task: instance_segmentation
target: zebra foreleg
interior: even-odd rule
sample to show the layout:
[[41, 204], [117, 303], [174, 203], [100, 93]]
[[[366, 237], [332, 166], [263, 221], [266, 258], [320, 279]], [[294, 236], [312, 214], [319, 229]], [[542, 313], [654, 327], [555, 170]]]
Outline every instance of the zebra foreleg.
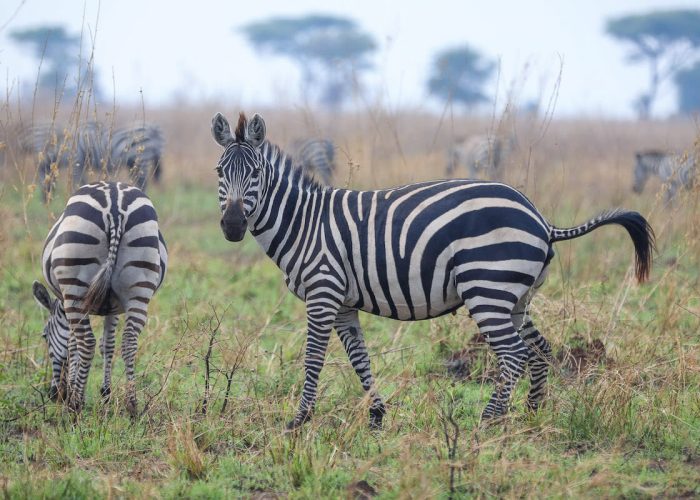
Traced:
[[100, 392], [104, 403], [108, 402], [111, 394], [111, 380], [113, 359], [115, 344], [115, 333], [119, 318], [115, 315], [105, 317], [104, 330], [102, 340], [100, 344], [100, 349], [104, 364], [104, 370], [103, 383]]
[[135, 360], [138, 342], [138, 337], [146, 323], [147, 316], [147, 312], [143, 303], [135, 301], [129, 301], [127, 309], [127, 315], [122, 340], [122, 357], [124, 361], [127, 383], [126, 387], [125, 406], [127, 411], [133, 419], [138, 415], [137, 408], [137, 400], [135, 388]]
[[319, 375], [323, 367], [327, 348], [330, 336], [340, 305], [332, 296], [331, 292], [325, 288], [315, 294], [307, 293], [306, 302], [308, 330], [304, 364], [305, 378], [300, 404], [296, 416], [287, 425], [288, 430], [296, 429], [311, 418], [317, 397]]
[[71, 342], [69, 342], [70, 375], [67, 405], [70, 410], [76, 413], [80, 413], [84, 405], [85, 397], [85, 388], [93, 357], [96, 343], [91, 327], [89, 317], [83, 313], [82, 308], [75, 305], [79, 303], [74, 303], [66, 307], [66, 315], [71, 331], [71, 338], [74, 352], [70, 352]]
[[369, 412], [369, 428], [374, 429], [381, 429], [383, 418], [386, 412], [385, 405], [381, 397], [376, 390], [371, 370], [370, 361], [359, 320], [357, 310], [341, 310], [336, 319], [335, 328], [348, 356], [350, 362], [359, 378], [363, 388], [369, 394], [371, 401]]

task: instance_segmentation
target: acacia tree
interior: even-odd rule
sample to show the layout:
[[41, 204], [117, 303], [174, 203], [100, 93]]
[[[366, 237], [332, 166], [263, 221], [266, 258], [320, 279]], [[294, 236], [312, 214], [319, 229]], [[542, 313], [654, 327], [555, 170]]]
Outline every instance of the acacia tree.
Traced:
[[469, 107], [489, 99], [483, 90], [484, 85], [491, 77], [495, 68], [495, 62], [485, 58], [475, 50], [465, 45], [458, 47], [446, 49], [438, 53], [434, 59], [432, 72], [427, 84], [430, 93], [444, 100], [463, 104]]
[[650, 116], [652, 107], [662, 84], [683, 69], [697, 60], [700, 47], [700, 10], [666, 10], [652, 12], [647, 14], [629, 15], [609, 20], [606, 25], [607, 34], [632, 46], [632, 50], [628, 57], [629, 61], [633, 63], [645, 61], [649, 64], [649, 80], [648, 89], [638, 97], [635, 104], [640, 118], [645, 119]]
[[264, 21], [252, 23], [241, 28], [248, 40], [256, 49], [292, 59], [300, 68], [302, 75], [302, 87], [307, 97], [316, 90], [318, 100], [323, 104], [331, 106], [341, 105], [359, 83], [358, 75], [371, 67], [370, 56], [376, 49], [376, 43], [371, 36], [361, 31], [354, 21], [346, 18], [324, 15], [311, 15], [298, 18], [274, 18]]
[[53, 25], [47, 25], [31, 28], [12, 31], [9, 37], [16, 43], [26, 47], [32, 52], [36, 59], [42, 62], [42, 69], [37, 82], [40, 89], [55, 91], [60, 88], [69, 95], [75, 95], [79, 87], [71, 77], [78, 74], [80, 67], [80, 52], [81, 40], [79, 35], [70, 34], [63, 26]]

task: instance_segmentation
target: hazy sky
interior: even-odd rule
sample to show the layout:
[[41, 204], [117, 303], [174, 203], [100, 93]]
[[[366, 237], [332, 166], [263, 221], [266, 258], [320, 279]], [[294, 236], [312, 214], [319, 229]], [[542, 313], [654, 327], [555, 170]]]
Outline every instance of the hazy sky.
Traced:
[[[435, 53], [446, 47], [468, 43], [489, 58], [500, 59], [501, 75], [487, 90], [492, 95], [500, 94], [499, 104], [508, 90], [513, 88], [516, 101], [521, 105], [539, 97], [545, 102], [550, 98], [561, 67], [562, 75], [555, 117], [578, 115], [622, 117], [633, 117], [631, 102], [647, 84], [647, 66], [625, 64], [626, 47], [603, 34], [606, 18], [667, 8], [700, 8], [700, 0], [672, 2], [661, 0], [552, 0], [430, 1], [346, 0], [342, 2], [307, 0], [214, 1], [122, 0], [1, 0], [0, 5], [0, 87], [4, 93], [35, 82], [38, 64], [31, 53], [16, 46], [8, 36], [12, 30], [47, 24], [60, 24], [95, 41], [95, 59], [102, 86], [109, 96], [115, 93], [118, 101], [140, 101], [140, 89], [148, 106], [164, 103], [177, 97], [214, 99], [243, 105], [247, 110], [263, 104], [299, 104], [299, 81], [297, 68], [288, 61], [255, 52], [237, 28], [247, 23], [275, 16], [296, 16], [309, 13], [329, 13], [353, 18], [378, 41], [379, 49], [374, 57], [375, 69], [365, 80], [370, 95], [380, 96], [384, 106], [440, 109], [440, 104], [428, 96], [425, 85]], [[662, 117], [675, 109], [675, 92], [670, 84], [663, 89], [654, 114]]]

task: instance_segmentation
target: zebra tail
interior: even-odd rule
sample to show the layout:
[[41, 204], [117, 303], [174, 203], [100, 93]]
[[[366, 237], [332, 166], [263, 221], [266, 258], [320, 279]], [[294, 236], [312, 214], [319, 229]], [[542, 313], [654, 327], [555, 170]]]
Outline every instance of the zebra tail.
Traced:
[[117, 257], [117, 253], [122, 233], [122, 229], [120, 224], [115, 224], [111, 214], [108, 214], [109, 249], [107, 259], [98, 272], [92, 281], [86, 293], [83, 298], [83, 310], [86, 314], [93, 310], [98, 309], [102, 306], [111, 287], [111, 280], [112, 274]]
[[611, 224], [619, 224], [625, 228], [632, 240], [635, 250], [635, 274], [639, 283], [647, 281], [652, 267], [652, 259], [655, 248], [655, 235], [651, 226], [643, 216], [635, 211], [628, 211], [617, 209], [601, 214], [587, 222], [578, 226], [570, 228], [557, 228], [552, 226], [550, 233], [550, 243], [577, 238], [601, 226]]

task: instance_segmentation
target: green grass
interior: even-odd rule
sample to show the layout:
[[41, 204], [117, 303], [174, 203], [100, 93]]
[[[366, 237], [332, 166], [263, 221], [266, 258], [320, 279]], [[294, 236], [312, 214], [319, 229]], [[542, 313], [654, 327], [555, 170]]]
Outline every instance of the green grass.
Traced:
[[[549, 279], [534, 302], [534, 319], [554, 346], [555, 354], [600, 338], [607, 356], [578, 377], [554, 363], [547, 405], [534, 416], [523, 411], [527, 381], [517, 387], [513, 412], [500, 424], [480, 429], [478, 417], [492, 389], [488, 383], [450, 378], [443, 364], [450, 354], [465, 347], [477, 330], [465, 312], [428, 322], [404, 323], [363, 315], [362, 319], [379, 390], [389, 402], [384, 431], [375, 434], [367, 429], [367, 401], [337, 339], [332, 340], [320, 383], [320, 397], [313, 421], [296, 434], [283, 433], [284, 423], [293, 416], [303, 380], [304, 305], [287, 292], [280, 273], [248, 235], [242, 244], [230, 244], [220, 235], [215, 188], [202, 188], [154, 189], [152, 195], [170, 251], [168, 277], [149, 307], [150, 320], [139, 342], [137, 390], [142, 416], [131, 422], [121, 402], [124, 391], [123, 365], [117, 357], [111, 402], [104, 406], [99, 401], [102, 361], [97, 354], [89, 382], [86, 409], [76, 422], [61, 406], [45, 401], [49, 378], [48, 352], [40, 336], [45, 315], [31, 298], [31, 280], [41, 279], [40, 254], [44, 237], [63, 202], [58, 196], [48, 209], [33, 197], [25, 205], [21, 192], [8, 187], [0, 192], [0, 340], [0, 489], [6, 498], [83, 498], [106, 497], [204, 498], [259, 497], [264, 494], [303, 498], [346, 497], [358, 481], [366, 481], [381, 498], [450, 496], [450, 468], [454, 468], [454, 496], [465, 497], [667, 497], [700, 495], [700, 396], [697, 241], [687, 236], [684, 227], [668, 229], [650, 284], [639, 287], [627, 279], [632, 249], [618, 229], [606, 229], [586, 238], [557, 246], [558, 256]], [[204, 354], [215, 330], [207, 414], [202, 414], [205, 371]], [[459, 430], [455, 460], [450, 459], [443, 425], [451, 412]], [[486, 353], [477, 361], [484, 371], [494, 362]], [[226, 375], [234, 369], [225, 411]], [[100, 337], [101, 322], [95, 318], [93, 326]], [[565, 206], [556, 217], [568, 221]]]

